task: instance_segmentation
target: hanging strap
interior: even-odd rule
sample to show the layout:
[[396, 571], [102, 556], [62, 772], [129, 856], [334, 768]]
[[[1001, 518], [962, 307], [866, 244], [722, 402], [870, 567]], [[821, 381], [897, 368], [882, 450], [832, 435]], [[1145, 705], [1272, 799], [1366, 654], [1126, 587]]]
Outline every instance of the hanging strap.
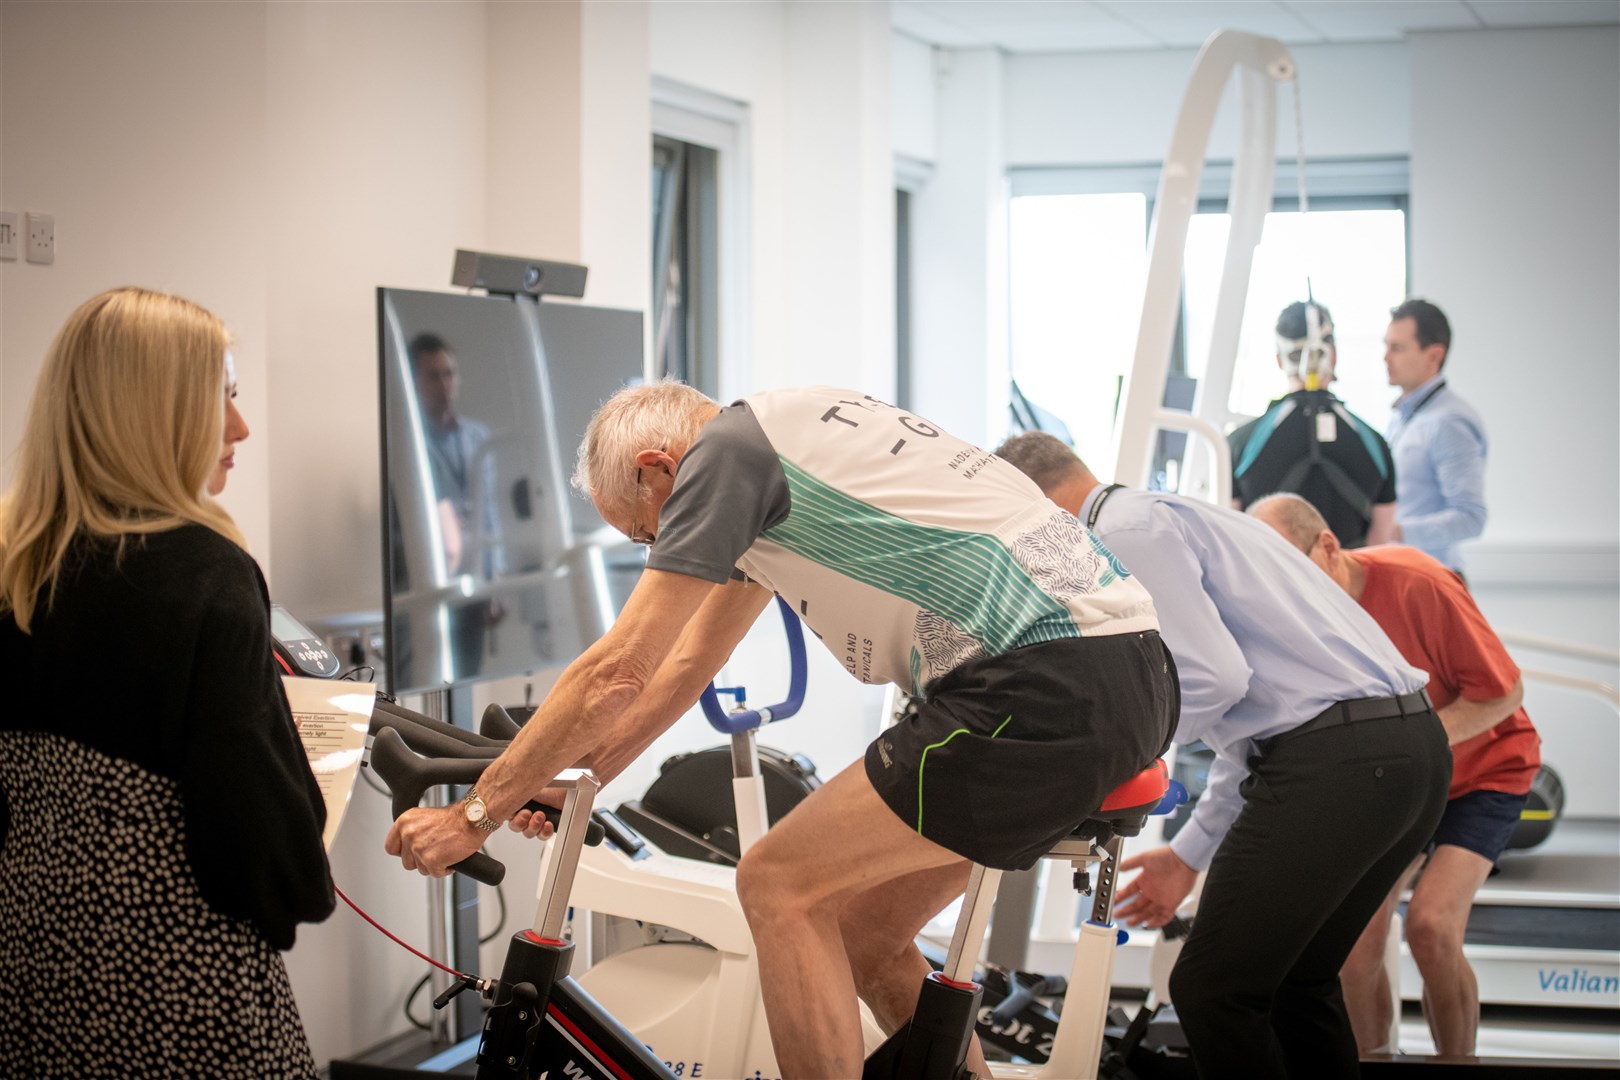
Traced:
[[1319, 410], [1314, 405], [1304, 407], [1304, 417], [1309, 433], [1307, 457], [1295, 463], [1279, 482], [1278, 491], [1299, 494], [1304, 480], [1313, 469], [1320, 470], [1339, 496], [1363, 523], [1370, 525], [1372, 518], [1372, 503], [1370, 497], [1360, 489], [1346, 471], [1335, 462], [1322, 456], [1320, 443], [1316, 437], [1315, 418]]

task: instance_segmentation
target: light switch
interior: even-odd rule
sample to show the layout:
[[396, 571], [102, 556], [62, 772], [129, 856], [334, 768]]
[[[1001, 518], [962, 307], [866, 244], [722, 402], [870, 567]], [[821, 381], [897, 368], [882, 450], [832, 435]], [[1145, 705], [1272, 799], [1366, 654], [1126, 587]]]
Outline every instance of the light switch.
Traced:
[[0, 211], [0, 260], [16, 260], [19, 256], [20, 214], [14, 211]]

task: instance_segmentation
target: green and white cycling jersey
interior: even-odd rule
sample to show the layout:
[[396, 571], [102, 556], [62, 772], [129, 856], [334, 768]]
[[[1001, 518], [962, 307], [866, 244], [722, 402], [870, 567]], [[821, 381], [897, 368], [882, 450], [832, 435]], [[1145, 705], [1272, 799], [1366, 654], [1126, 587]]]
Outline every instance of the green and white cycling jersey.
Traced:
[[674, 490], [663, 509], [647, 566], [718, 582], [743, 575], [782, 596], [854, 677], [868, 683], [893, 682], [917, 694], [961, 663], [1042, 641], [1156, 630], [1159, 624], [1147, 591], [1079, 521], [1053, 504], [1017, 468], [909, 413], [853, 391], [817, 386], [751, 394], [710, 421], [679, 464]]

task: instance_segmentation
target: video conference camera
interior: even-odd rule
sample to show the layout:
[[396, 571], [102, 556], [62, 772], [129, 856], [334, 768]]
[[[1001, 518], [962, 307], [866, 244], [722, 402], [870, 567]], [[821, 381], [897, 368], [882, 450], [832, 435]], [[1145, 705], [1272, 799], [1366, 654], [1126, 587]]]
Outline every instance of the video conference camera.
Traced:
[[455, 286], [484, 289], [491, 295], [539, 297], [543, 295], [552, 296], [583, 297], [588, 269], [582, 265], [536, 259], [531, 259], [458, 249], [455, 254], [451, 283]]

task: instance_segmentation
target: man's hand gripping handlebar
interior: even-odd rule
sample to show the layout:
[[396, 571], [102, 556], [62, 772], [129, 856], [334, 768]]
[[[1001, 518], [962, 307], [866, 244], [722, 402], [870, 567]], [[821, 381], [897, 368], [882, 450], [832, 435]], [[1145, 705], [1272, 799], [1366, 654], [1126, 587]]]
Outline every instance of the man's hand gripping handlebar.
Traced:
[[[374, 738], [368, 762], [389, 787], [396, 825], [389, 838], [390, 854], [401, 854], [402, 839], [398, 819], [418, 806], [429, 787], [445, 784], [474, 784], [510, 740], [468, 732], [379, 698], [371, 726]], [[464, 840], [472, 852], [438, 873], [458, 871], [486, 884], [497, 885], [504, 878], [505, 865], [479, 850], [484, 838], [468, 827]], [[492, 704], [484, 717], [485, 732], [503, 732], [516, 729], [504, 709]], [[566, 832], [567, 817], [553, 808], [531, 800], [524, 808], [546, 817], [557, 830]], [[586, 844], [598, 844], [602, 837], [602, 826], [587, 819], [580, 840]], [[578, 778], [590, 774], [570, 769], [550, 786], [573, 789]], [[421, 866], [423, 873], [434, 873], [436, 868]]]

